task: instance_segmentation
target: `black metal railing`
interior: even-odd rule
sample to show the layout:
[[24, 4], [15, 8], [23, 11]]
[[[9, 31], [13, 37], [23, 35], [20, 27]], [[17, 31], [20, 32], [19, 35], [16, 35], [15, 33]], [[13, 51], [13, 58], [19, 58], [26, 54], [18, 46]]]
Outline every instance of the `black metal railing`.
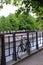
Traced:
[[1, 65], [6, 65], [7, 62], [12, 60], [17, 61], [18, 59], [22, 59], [25, 55], [25, 57], [31, 54], [31, 52], [37, 49], [38, 49], [43, 46], [43, 32], [31, 31], [18, 31], [16, 32], [10, 33], [6, 33], [0, 34], [1, 38]]

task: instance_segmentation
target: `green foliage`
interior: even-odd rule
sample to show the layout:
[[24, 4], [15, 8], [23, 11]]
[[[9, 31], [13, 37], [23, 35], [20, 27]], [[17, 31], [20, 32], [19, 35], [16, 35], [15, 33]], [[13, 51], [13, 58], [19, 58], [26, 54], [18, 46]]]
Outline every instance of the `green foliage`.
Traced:
[[1, 17], [0, 20], [0, 31], [6, 31], [10, 30], [8, 31], [15, 30], [25, 30], [23, 29], [28, 30], [36, 30], [37, 28], [36, 23], [35, 25], [36, 20], [37, 19], [35, 19], [30, 15], [27, 16], [26, 14], [19, 14], [17, 17], [16, 14], [10, 14], [9, 16], [5, 18], [6, 17]]
[[[19, 13], [22, 12], [24, 12], [28, 14], [30, 10], [30, 6], [32, 6], [32, 8], [33, 12], [37, 13], [37, 15], [41, 14], [43, 10], [43, 0], [13, 0], [14, 5], [17, 6], [19, 5], [21, 7], [18, 9]], [[24, 5], [24, 6], [23, 7], [23, 5]], [[41, 13], [40, 14], [40, 12], [41, 12]]]
[[[1, 17], [0, 20], [0, 31], [4, 31], [7, 30], [5, 31], [10, 30], [24, 30], [22, 29], [31, 30], [43, 30], [43, 2], [42, 4], [43, 1], [41, 0], [41, 3], [40, 0], [36, 1], [38, 0], [13, 0], [13, 4], [16, 6], [19, 6], [19, 8], [16, 12], [15, 14], [10, 14], [8, 17], [4, 18], [6, 17]], [[38, 17], [37, 20], [30, 15], [29, 14], [30, 10], [30, 6], [32, 6], [32, 10], [34, 14], [35, 12]], [[10, 5], [12, 0], [6, 0], [6, 4], [8, 4], [9, 3]], [[0, 8], [3, 8], [1, 5]], [[3, 1], [4, 0], [2, 0], [2, 1]], [[3, 2], [2, 3], [3, 5]], [[21, 15], [21, 13], [22, 13], [22, 14]]]
[[18, 25], [19, 27], [19, 22], [17, 17], [13, 14], [10, 14], [8, 17], [9, 20], [11, 24], [12, 28], [12, 30], [18, 30], [19, 29]]
[[0, 5], [0, 9], [4, 8], [3, 7], [3, 5]]
[[0, 31], [5, 31], [9, 30], [10, 31], [12, 27], [8, 19], [4, 17], [3, 17], [1, 18], [0, 19]]
[[[20, 13], [22, 12], [28, 14], [30, 10], [31, 2], [30, 0], [14, 0], [14, 5], [19, 6], [21, 7], [16, 11]], [[23, 7], [23, 5], [24, 5], [24, 6]]]
[[39, 30], [43, 30], [43, 16], [38, 18], [37, 17], [36, 24]]
[[11, 4], [11, 0], [8, 0], [8, 3]]
[[37, 28], [35, 24], [35, 20], [36, 21], [32, 16], [28, 15], [28, 16], [24, 14], [18, 16], [20, 24], [19, 25], [19, 29], [21, 30], [23, 29], [28, 30], [26, 29], [31, 30], [36, 30]]
[[[16, 3], [17, 5], [16, 6], [20, 5], [19, 6], [21, 7], [17, 10], [18, 16], [21, 12], [27, 14], [28, 16], [30, 9], [30, 5], [32, 7], [32, 11], [34, 14], [35, 12], [37, 16], [38, 16], [36, 24], [37, 24], [36, 27], [38, 24], [38, 29], [42, 30], [43, 28], [43, 0], [21, 0], [17, 1], [19, 0], [14, 0], [15, 4], [14, 2], [14, 6]], [[21, 2], [21, 3], [20, 4], [20, 2]], [[17, 3], [18, 3], [19, 4], [17, 4]], [[24, 5], [24, 6], [23, 7], [23, 5]]]

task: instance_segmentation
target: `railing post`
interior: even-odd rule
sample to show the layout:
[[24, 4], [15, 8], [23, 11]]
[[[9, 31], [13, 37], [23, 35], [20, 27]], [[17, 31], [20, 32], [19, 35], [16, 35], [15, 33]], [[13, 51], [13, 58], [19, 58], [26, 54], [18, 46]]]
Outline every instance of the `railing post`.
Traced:
[[26, 44], [27, 48], [27, 52], [29, 56], [30, 54], [30, 47], [29, 36], [29, 32], [27, 30], [27, 42]]
[[36, 31], [36, 49], [38, 49], [38, 33]]
[[6, 61], [5, 54], [5, 46], [4, 39], [4, 35], [2, 35], [1, 40], [1, 65], [6, 65]]
[[13, 33], [13, 60], [17, 61], [15, 60], [17, 60], [16, 51], [16, 44], [15, 37], [15, 33]]
[[42, 33], [42, 47], [43, 45], [43, 31]]

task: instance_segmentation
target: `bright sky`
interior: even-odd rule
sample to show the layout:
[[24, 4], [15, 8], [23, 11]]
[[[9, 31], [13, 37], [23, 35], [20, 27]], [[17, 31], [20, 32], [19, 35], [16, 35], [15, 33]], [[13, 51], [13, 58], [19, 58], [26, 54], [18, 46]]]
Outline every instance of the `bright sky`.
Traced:
[[3, 4], [3, 9], [0, 10], [0, 16], [5, 16], [5, 17], [9, 15], [11, 13], [15, 13], [15, 10], [17, 10], [17, 7], [13, 6], [15, 5], [7, 4], [9, 5]]
[[[15, 10], [19, 9], [13, 5], [9, 4], [5, 5], [7, 4], [3, 4], [3, 9], [0, 10], [0, 16], [5, 16], [5, 17], [9, 15], [11, 13], [15, 13]], [[31, 11], [30, 14], [36, 18], [35, 13], [34, 15]]]

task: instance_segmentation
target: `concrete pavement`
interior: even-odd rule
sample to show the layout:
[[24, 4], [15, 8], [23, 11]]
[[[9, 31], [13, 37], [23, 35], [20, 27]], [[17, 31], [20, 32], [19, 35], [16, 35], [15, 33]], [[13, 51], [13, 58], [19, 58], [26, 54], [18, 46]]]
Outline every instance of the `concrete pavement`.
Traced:
[[31, 56], [24, 60], [16, 64], [17, 65], [43, 65], [43, 50], [39, 52], [32, 56]]

